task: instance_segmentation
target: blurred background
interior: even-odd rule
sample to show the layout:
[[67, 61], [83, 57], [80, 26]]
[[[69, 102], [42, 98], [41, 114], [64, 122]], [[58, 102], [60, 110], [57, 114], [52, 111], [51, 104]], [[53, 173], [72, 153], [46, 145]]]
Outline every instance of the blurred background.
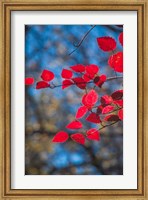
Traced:
[[[51, 141], [55, 134], [61, 130], [66, 131], [70, 134], [77, 132], [75, 131], [68, 130], [64, 127], [73, 120], [77, 109], [81, 104], [81, 99], [84, 91], [74, 86], [72, 86], [64, 90], [59, 87], [52, 89], [49, 88], [40, 90], [35, 90], [35, 84], [32, 86], [26, 86], [25, 89], [25, 174], [28, 175], [123, 175], [123, 126], [122, 122], [101, 130], [101, 138], [100, 142], [88, 140], [84, 146], [76, 143], [70, 139], [65, 143], [61, 144], [53, 143]], [[97, 64], [100, 68], [100, 72], [105, 74], [109, 77], [115, 76], [114, 71], [107, 65], [108, 57], [114, 52], [108, 53], [101, 51], [98, 46], [96, 38], [103, 36], [110, 36], [117, 40], [117, 47], [114, 53], [118, 51], [122, 51], [122, 47], [118, 41], [118, 36], [123, 30], [123, 26], [109, 25], [97, 25], [87, 36], [79, 48], [75, 52], [70, 55], [69, 54], [75, 49], [74, 44], [78, 44], [87, 32], [93, 26], [89, 25], [25, 25], [25, 77], [34, 76], [36, 82], [42, 79], [40, 77], [43, 69], [48, 69], [54, 72], [55, 78], [53, 81], [55, 85], [61, 84], [62, 80], [61, 76], [61, 72], [63, 68], [67, 69], [71, 66], [77, 64], [82, 64], [86, 65], [91, 64]], [[122, 89], [122, 79], [108, 81], [103, 85], [102, 89], [98, 88], [96, 90], [100, 97], [106, 94], [110, 94], [116, 89]], [[84, 127], [83, 131], [96, 126], [95, 124], [82, 120]], [[89, 85], [90, 89], [92, 86], [90, 83]]]

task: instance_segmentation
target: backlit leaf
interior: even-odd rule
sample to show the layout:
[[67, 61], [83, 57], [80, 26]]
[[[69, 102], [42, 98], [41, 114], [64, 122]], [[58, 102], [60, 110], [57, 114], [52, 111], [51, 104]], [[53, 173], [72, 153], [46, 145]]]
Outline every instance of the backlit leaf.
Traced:
[[111, 37], [99, 37], [101, 38], [97, 38], [97, 40], [98, 44], [101, 49], [101, 50], [106, 51], [104, 52], [113, 51], [116, 47], [116, 41]]
[[114, 106], [108, 105], [109, 106], [104, 107], [102, 111], [102, 114], [106, 114], [114, 110]]
[[113, 101], [112, 97], [108, 95], [105, 95], [101, 97], [101, 104], [105, 106], [106, 105], [108, 105], [112, 103]]
[[53, 72], [50, 71], [45, 69], [45, 71], [44, 69], [41, 75], [41, 78], [45, 81], [50, 81], [54, 79], [54, 75]]
[[88, 109], [86, 106], [80, 106], [82, 107], [78, 108], [78, 110], [76, 114], [76, 118], [79, 119], [77, 118], [81, 118], [87, 113]]
[[72, 78], [73, 74], [72, 71], [65, 69], [63, 69], [61, 74], [62, 78], [68, 79]]
[[100, 117], [95, 113], [91, 113], [86, 119], [88, 121], [94, 123], [101, 123]]
[[94, 75], [98, 73], [99, 69], [100, 68], [96, 65], [93, 64], [86, 66], [86, 72], [89, 74], [93, 74]]
[[54, 137], [52, 141], [53, 142], [62, 143], [67, 141], [69, 137], [67, 133], [63, 131], [61, 131], [57, 133]]
[[119, 121], [119, 119], [118, 115], [112, 114], [108, 115], [104, 118], [104, 121]]
[[77, 120], [75, 120], [71, 122], [66, 126], [66, 128], [71, 129], [79, 129], [83, 127], [81, 126], [83, 126], [81, 122]]
[[116, 100], [112, 102], [120, 107], [123, 107], [123, 99], [119, 100]]
[[85, 71], [85, 66], [81, 64], [78, 64], [70, 67], [74, 72], [78, 72], [81, 73]]
[[26, 77], [25, 80], [25, 85], [30, 85], [34, 84], [34, 78], [32, 77]]
[[119, 37], [119, 41], [122, 46], [123, 46], [123, 33], [124, 32], [120, 33]]
[[71, 80], [63, 80], [62, 85], [62, 89], [64, 89], [74, 84]]
[[101, 88], [104, 83], [105, 82], [107, 78], [106, 75], [103, 74], [103, 75], [95, 77], [94, 81], [95, 85]]
[[120, 120], [123, 120], [123, 109], [122, 109], [118, 111], [118, 115]]
[[85, 144], [85, 138], [83, 134], [80, 133], [76, 133], [71, 135], [72, 140], [83, 145]]
[[75, 82], [76, 86], [80, 88], [81, 89], [85, 89], [86, 87], [86, 83], [84, 79], [80, 77], [76, 77], [76, 78], [71, 79]]
[[44, 81], [39, 81], [38, 83], [37, 81], [36, 88], [37, 89], [49, 88], [50, 86], [51, 85]]
[[114, 70], [115, 71], [121, 73], [123, 73], [123, 53], [121, 52], [119, 52], [111, 56], [110, 57], [108, 61], [109, 66], [113, 68]]
[[86, 137], [92, 140], [96, 140], [99, 141], [100, 139], [100, 134], [98, 130], [94, 128], [92, 128], [88, 130], [86, 134], [88, 136]]
[[95, 104], [98, 100], [98, 95], [94, 89], [91, 90], [86, 94], [85, 101], [87, 104], [92, 106], [95, 105]]

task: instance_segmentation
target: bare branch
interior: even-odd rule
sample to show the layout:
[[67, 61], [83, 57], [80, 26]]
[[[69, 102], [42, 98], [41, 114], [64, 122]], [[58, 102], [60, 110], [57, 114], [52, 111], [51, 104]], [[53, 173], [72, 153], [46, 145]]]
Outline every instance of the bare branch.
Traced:
[[76, 48], [71, 52], [67, 55], [72, 55], [81, 45], [91, 31], [94, 29], [96, 25], [92, 25], [90, 29], [86, 32], [82, 39], [80, 40], [78, 44], [73, 44]]
[[[60, 87], [69, 85], [70, 84], [65, 84], [55, 85], [53, 82], [52, 85], [49, 86], [49, 88], [53, 89], [57, 87]], [[107, 81], [111, 81], [111, 80], [123, 78], [123, 76], [116, 76], [118, 77], [114, 76], [116, 77], [110, 77], [105, 80]], [[91, 81], [87, 82], [79, 82], [79, 86], [81, 84], [87, 83], [86, 84], [94, 83], [94, 81]], [[71, 83], [71, 85], [76, 85], [76, 83]]]

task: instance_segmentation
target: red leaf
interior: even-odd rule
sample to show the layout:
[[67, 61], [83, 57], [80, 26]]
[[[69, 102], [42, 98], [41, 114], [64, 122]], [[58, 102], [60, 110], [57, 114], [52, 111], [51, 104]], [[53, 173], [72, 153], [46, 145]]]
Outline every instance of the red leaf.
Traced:
[[79, 129], [83, 127], [81, 126], [83, 126], [81, 122], [77, 120], [75, 120], [73, 121], [66, 126], [66, 128], [71, 129]]
[[115, 71], [121, 73], [123, 73], [123, 53], [121, 52], [119, 52], [111, 56], [110, 57], [108, 61], [109, 66], [113, 68], [114, 70]]
[[64, 80], [62, 83], [62, 89], [64, 89], [74, 84], [71, 80]]
[[34, 78], [32, 77], [26, 77], [25, 80], [25, 85], [30, 85], [34, 84]]
[[61, 131], [57, 133], [52, 140], [52, 142], [57, 142], [62, 143], [67, 141], [69, 137], [67, 133], [63, 131]]
[[48, 70], [43, 70], [42, 75], [41, 73], [41, 78], [45, 81], [50, 81], [54, 79], [54, 75], [53, 72], [52, 72]]
[[63, 69], [61, 74], [62, 78], [68, 79], [72, 78], [73, 74], [72, 71], [65, 69]]
[[122, 46], [123, 46], [123, 33], [124, 32], [120, 33], [119, 37], [119, 41]]
[[82, 98], [82, 104], [86, 106], [87, 108], [91, 108], [92, 106], [92, 104], [89, 104], [86, 100], [86, 98], [87, 94], [85, 94]]
[[83, 134], [80, 133], [76, 133], [71, 135], [72, 140], [83, 145], [85, 144], [85, 138]]
[[48, 83], [43, 81], [39, 81], [38, 83], [37, 81], [36, 88], [37, 89], [41, 89], [50, 87], [50, 83], [49, 85]]
[[112, 101], [115, 102], [113, 103], [121, 107], [123, 107], [123, 99], [119, 100]]
[[104, 118], [104, 121], [119, 121], [119, 119], [118, 115], [112, 114], [109, 115]]
[[93, 75], [97, 74], [99, 70], [99, 67], [96, 65], [93, 64], [86, 66], [86, 71], [88, 74], [92, 74]]
[[108, 105], [112, 103], [113, 101], [112, 97], [108, 95], [105, 95], [101, 97], [101, 104], [105, 106], [106, 105]]
[[101, 49], [101, 50], [106, 51], [113, 51], [116, 47], [116, 41], [111, 37], [99, 37], [101, 38], [97, 38], [97, 40], [98, 44]]
[[100, 123], [101, 121], [99, 116], [95, 113], [91, 113], [86, 119], [88, 121], [94, 123]]
[[96, 85], [101, 88], [101, 87], [106, 80], [107, 76], [106, 78], [106, 75], [103, 75], [95, 77], [94, 81], [95, 85]]
[[81, 73], [85, 71], [85, 66], [81, 64], [78, 64], [70, 67], [73, 71]]
[[85, 101], [87, 105], [91, 105], [91, 106], [95, 105], [95, 104], [98, 100], [98, 95], [95, 90], [91, 89], [93, 90], [91, 90], [86, 94]]
[[76, 114], [76, 118], [79, 119], [77, 118], [81, 118], [87, 113], [88, 109], [86, 106], [81, 106], [78, 110]]
[[80, 77], [76, 77], [76, 78], [71, 79], [75, 82], [76, 86], [80, 88], [81, 89], [85, 89], [86, 87], [86, 83], [84, 79]]
[[113, 92], [111, 96], [113, 100], [118, 100], [122, 99], [123, 95], [123, 90], [115, 90], [117, 91]]
[[104, 107], [102, 111], [102, 114], [105, 114], [110, 112], [114, 110], [114, 106], [109, 105], [105, 107]]
[[98, 130], [94, 128], [92, 128], [88, 130], [86, 134], [87, 134], [87, 138], [92, 139], [90, 140], [95, 140], [99, 141], [100, 139], [100, 134]]
[[103, 106], [101, 105], [99, 105], [97, 109], [97, 115], [101, 114], [103, 109]]
[[86, 73], [83, 74], [83, 78], [85, 82], [88, 82], [94, 78], [95, 74], [90, 74], [86, 72]]
[[123, 109], [122, 109], [118, 111], [118, 115], [120, 120], [123, 120]]

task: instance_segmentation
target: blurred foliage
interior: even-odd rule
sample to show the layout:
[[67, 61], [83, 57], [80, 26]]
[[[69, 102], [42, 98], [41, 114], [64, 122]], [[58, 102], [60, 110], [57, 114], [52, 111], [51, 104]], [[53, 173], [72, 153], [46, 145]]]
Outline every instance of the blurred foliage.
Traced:
[[[85, 92], [74, 86], [72, 86], [62, 91], [61, 88], [38, 90], [34, 87], [26, 87], [25, 94], [25, 168], [25, 174], [28, 175], [84, 175], [119, 175], [123, 174], [123, 126], [122, 122], [116, 123], [118, 124], [101, 130], [101, 141], [97, 142], [93, 141], [87, 141], [86, 145], [82, 146], [73, 142], [69, 139], [66, 143], [60, 144], [52, 143], [51, 141], [53, 137], [58, 131], [63, 130], [67, 131], [65, 127], [68, 123], [74, 119], [75, 112], [80, 105], [82, 96]], [[112, 53], [103, 53], [98, 47], [96, 40], [97, 37], [106, 36], [110, 36], [118, 40], [118, 36], [123, 30], [122, 28], [114, 25], [98, 25], [92, 30], [79, 48], [71, 56], [67, 55], [75, 48], [73, 44], [78, 43], [90, 28], [90, 25], [25, 25], [25, 76], [31, 76], [35, 77], [36, 81], [40, 80], [40, 75], [43, 69], [48, 69], [54, 72], [56, 77], [53, 83], [60, 84], [62, 80], [60, 75], [63, 68], [68, 68], [73, 65], [80, 63], [85, 65], [90, 64], [95, 64], [100, 67], [100, 71], [109, 77], [114, 76], [114, 72], [108, 67], [107, 60], [108, 56]], [[99, 96], [106, 94], [110, 94], [116, 89], [122, 89], [122, 80], [113, 80], [113, 81], [105, 83], [102, 89], [97, 89]], [[96, 126], [84, 120], [84, 130], [94, 127]], [[122, 47], [118, 42], [117, 51], [121, 51]], [[69, 134], [76, 132], [74, 131], [69, 131]]]

